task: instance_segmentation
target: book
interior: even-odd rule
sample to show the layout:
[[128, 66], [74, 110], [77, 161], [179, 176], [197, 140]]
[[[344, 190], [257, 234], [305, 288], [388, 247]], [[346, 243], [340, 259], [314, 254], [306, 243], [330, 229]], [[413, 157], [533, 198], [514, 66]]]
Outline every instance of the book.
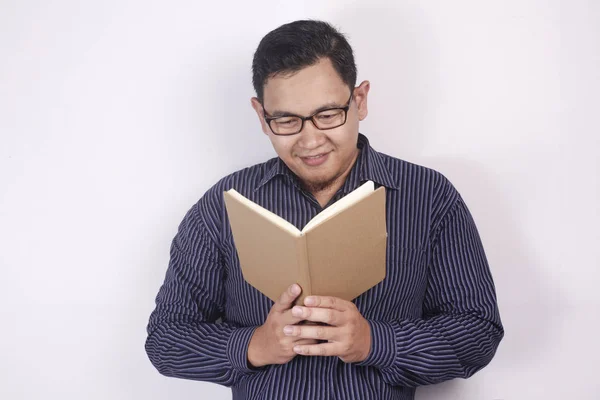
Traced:
[[385, 201], [385, 187], [375, 190], [373, 181], [368, 181], [319, 213], [300, 230], [286, 220], [246, 198], [233, 189], [224, 192], [224, 199], [244, 279], [255, 288], [274, 301], [293, 283], [298, 283], [303, 291], [294, 304], [303, 304], [304, 298], [310, 295], [333, 296], [350, 301], [382, 281], [386, 273], [386, 249], [387, 241]]

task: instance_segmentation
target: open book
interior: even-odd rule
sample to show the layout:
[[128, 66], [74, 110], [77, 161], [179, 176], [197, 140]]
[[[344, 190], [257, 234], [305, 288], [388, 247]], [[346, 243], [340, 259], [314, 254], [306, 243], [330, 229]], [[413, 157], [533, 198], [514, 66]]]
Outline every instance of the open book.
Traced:
[[224, 198], [243, 275], [246, 281], [274, 301], [293, 283], [298, 283], [302, 288], [302, 293], [295, 303], [300, 305], [306, 296], [313, 295], [335, 296], [347, 300], [352, 300], [384, 279], [386, 270], [386, 238], [385, 187], [374, 190], [373, 181], [369, 181], [316, 215], [301, 231], [284, 219], [244, 197], [233, 189], [224, 192]]

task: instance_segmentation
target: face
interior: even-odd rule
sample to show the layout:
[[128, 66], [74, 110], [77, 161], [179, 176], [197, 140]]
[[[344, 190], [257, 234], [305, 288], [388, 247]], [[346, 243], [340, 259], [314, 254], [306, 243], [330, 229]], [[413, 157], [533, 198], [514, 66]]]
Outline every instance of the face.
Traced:
[[366, 81], [354, 90], [345, 125], [329, 130], [318, 130], [310, 120], [305, 121], [302, 131], [298, 134], [287, 136], [279, 136], [272, 133], [264, 118], [264, 111], [269, 116], [278, 116], [282, 114], [292, 114], [302, 116], [308, 116], [325, 107], [344, 107], [350, 95], [350, 90], [333, 67], [329, 59], [325, 58], [320, 60], [317, 64], [307, 67], [291, 75], [276, 76], [268, 79], [264, 87], [264, 110], [257, 98], [252, 98], [252, 105], [259, 117], [263, 131], [269, 138], [277, 154], [311, 192], [324, 190], [333, 186], [340, 186], [353, 165], [359, 152], [356, 146], [358, 138], [359, 122], [367, 117], [367, 97], [370, 82]]

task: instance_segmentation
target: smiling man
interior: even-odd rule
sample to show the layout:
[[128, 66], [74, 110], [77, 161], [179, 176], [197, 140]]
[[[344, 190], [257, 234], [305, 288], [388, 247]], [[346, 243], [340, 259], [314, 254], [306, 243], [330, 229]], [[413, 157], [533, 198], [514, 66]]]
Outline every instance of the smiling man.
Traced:
[[[467, 378], [490, 362], [503, 335], [493, 281], [474, 221], [459, 193], [440, 173], [375, 151], [359, 130], [359, 124], [367, 115], [368, 80], [356, 86], [356, 70], [352, 50], [345, 37], [328, 24], [320, 21], [298, 21], [278, 27], [263, 38], [253, 58], [253, 81], [257, 96], [251, 100], [264, 133], [269, 137], [278, 157], [234, 173], [220, 180], [187, 212], [173, 241], [169, 266], [148, 326], [146, 350], [153, 365], [164, 375], [213, 382], [231, 387], [235, 399], [414, 399], [415, 387], [460, 377]], [[293, 283], [275, 303], [249, 285], [243, 279], [224, 204], [223, 192], [232, 188], [301, 229], [312, 217], [368, 180], [386, 188], [388, 242], [386, 279], [351, 302], [328, 296], [309, 296], [301, 306], [291, 306], [303, 289]], [[302, 321], [323, 323], [306, 325]]]

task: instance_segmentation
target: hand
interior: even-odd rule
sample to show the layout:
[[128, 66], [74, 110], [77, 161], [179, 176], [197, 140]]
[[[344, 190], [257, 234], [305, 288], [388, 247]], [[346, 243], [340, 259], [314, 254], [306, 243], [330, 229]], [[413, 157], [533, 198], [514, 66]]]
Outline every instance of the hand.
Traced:
[[284, 327], [288, 325], [293, 325], [298, 323], [304, 319], [292, 315], [291, 310], [294, 301], [301, 293], [300, 285], [294, 284], [285, 291], [273, 305], [264, 324], [255, 330], [254, 334], [250, 341], [248, 349], [248, 360], [251, 365], [255, 367], [259, 367], [272, 364], [284, 364], [290, 361], [297, 355], [294, 351], [294, 345], [310, 345], [318, 343], [313, 339], [306, 339], [284, 335]]
[[304, 302], [306, 307], [298, 306], [293, 307], [292, 312], [293, 316], [303, 320], [324, 323], [328, 326], [316, 325], [289, 325], [284, 328], [287, 335], [292, 338], [313, 339], [325, 341], [327, 343], [313, 344], [296, 343], [293, 350], [298, 354], [308, 356], [337, 356], [346, 363], [360, 362], [367, 358], [371, 348], [371, 331], [369, 323], [364, 318], [353, 303], [335, 297], [317, 296], [308, 296]]

